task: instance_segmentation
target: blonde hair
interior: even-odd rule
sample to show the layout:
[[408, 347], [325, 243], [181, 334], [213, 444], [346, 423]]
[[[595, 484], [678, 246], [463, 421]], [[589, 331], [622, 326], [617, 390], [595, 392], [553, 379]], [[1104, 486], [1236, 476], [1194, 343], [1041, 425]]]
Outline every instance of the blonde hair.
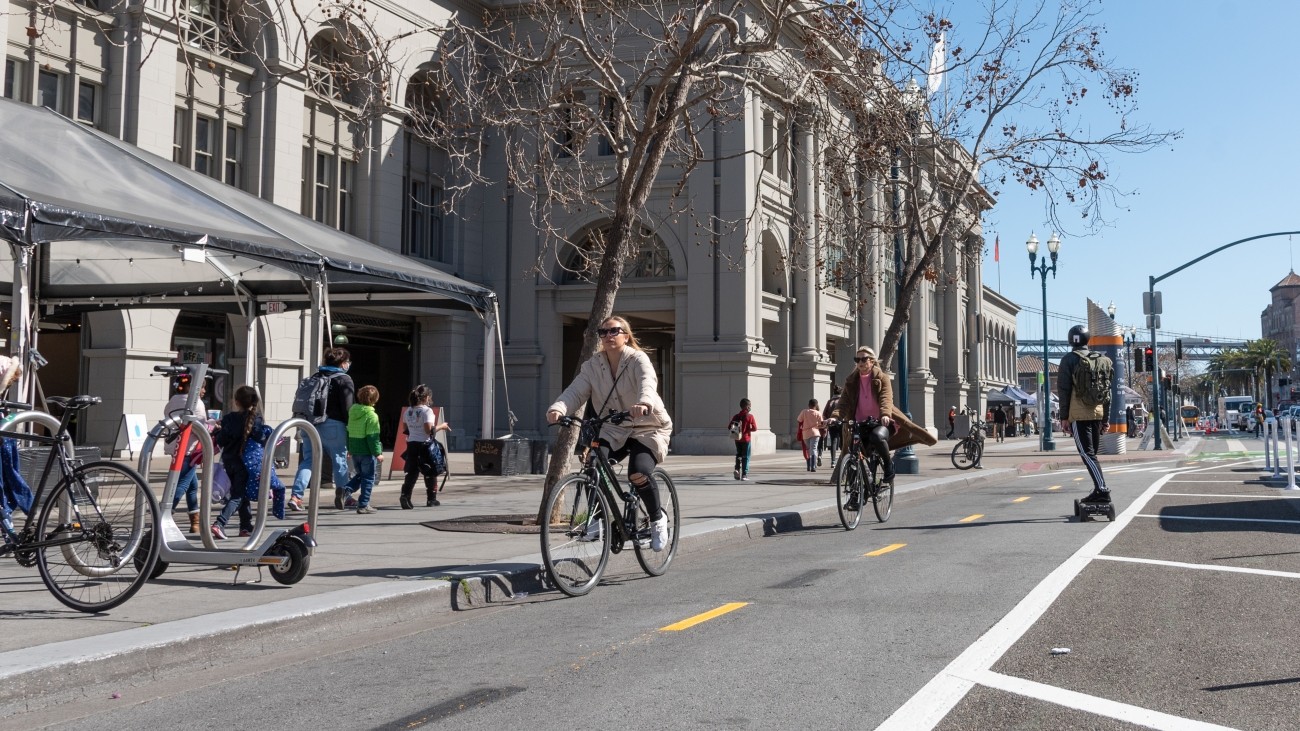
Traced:
[[601, 321], [601, 327], [610, 321], [617, 322], [622, 329], [628, 334], [628, 345], [634, 349], [639, 351], [643, 350], [636, 338], [630, 325], [627, 320], [620, 316], [612, 315]]

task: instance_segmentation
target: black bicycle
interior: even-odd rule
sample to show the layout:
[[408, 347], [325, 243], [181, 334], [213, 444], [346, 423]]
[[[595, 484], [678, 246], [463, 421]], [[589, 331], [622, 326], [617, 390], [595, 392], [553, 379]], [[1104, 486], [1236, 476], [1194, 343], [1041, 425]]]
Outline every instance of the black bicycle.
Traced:
[[[70, 608], [89, 613], [103, 612], [124, 603], [144, 585], [154, 567], [159, 551], [153, 528], [159, 520], [159, 507], [145, 480], [133, 469], [107, 460], [78, 464], [67, 427], [74, 414], [102, 401], [99, 397], [83, 395], [69, 398], [51, 397], [46, 401], [64, 410], [60, 420], [42, 412], [32, 411], [30, 405], [0, 400], [6, 418], [0, 425], [0, 437], [49, 445], [49, 454], [21, 529], [14, 528], [11, 514], [0, 501], [0, 516], [4, 541], [0, 548], [0, 556], [12, 554], [21, 566], [36, 566], [45, 585], [58, 600]], [[49, 436], [17, 430], [26, 423], [47, 428]], [[56, 469], [61, 477], [52, 489], [47, 490], [48, 477]]]
[[960, 470], [966, 470], [978, 465], [984, 449], [986, 426], [984, 421], [976, 418], [977, 414], [973, 409], [963, 409], [962, 414], [970, 416], [972, 420], [969, 434], [961, 439], [954, 447], [951, 454], [952, 465]]
[[[611, 412], [607, 416], [584, 419], [571, 416], [562, 417], [556, 424], [581, 427], [579, 444], [583, 445], [582, 465], [579, 471], [567, 477], [554, 487], [545, 505], [540, 533], [543, 562], [550, 581], [565, 594], [576, 597], [588, 593], [599, 583], [611, 554], [621, 552], [628, 541], [632, 542], [638, 563], [648, 575], [659, 576], [666, 572], [677, 551], [680, 520], [677, 492], [669, 475], [660, 467], [654, 468], [653, 477], [660, 489], [660, 502], [668, 522], [668, 541], [656, 552], [652, 546], [651, 520], [635, 490], [623, 489], [611, 462], [597, 446], [601, 429], [606, 422], [617, 425], [630, 418], [630, 412]], [[616, 497], [625, 503], [622, 516], [614, 511]]]
[[877, 454], [866, 454], [860, 435], [861, 428], [873, 428], [881, 423], [876, 419], [868, 419], [860, 422], [846, 420], [842, 426], [850, 432], [850, 443], [841, 453], [841, 457], [835, 468], [835, 491], [837, 507], [841, 522], [846, 530], [853, 530], [858, 526], [865, 503], [869, 500], [880, 523], [886, 522], [891, 516], [894, 484], [883, 480], [883, 462]]

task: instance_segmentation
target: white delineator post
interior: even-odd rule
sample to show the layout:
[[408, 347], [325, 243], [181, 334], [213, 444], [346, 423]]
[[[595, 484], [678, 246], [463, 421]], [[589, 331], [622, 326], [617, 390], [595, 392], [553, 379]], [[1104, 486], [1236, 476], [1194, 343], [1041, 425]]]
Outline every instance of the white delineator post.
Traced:
[[1287, 474], [1288, 481], [1287, 490], [1297, 490], [1295, 479], [1293, 454], [1292, 453], [1292, 437], [1293, 419], [1287, 417], [1283, 432], [1286, 444], [1286, 452], [1288, 465]]
[[[1275, 419], [1270, 423], [1267, 419], [1264, 425], [1264, 441], [1265, 471], [1273, 470], [1272, 478], [1280, 477], [1280, 463], [1278, 457], [1278, 437], [1281, 425], [1279, 420]], [[1270, 452], [1270, 443], [1272, 447]]]

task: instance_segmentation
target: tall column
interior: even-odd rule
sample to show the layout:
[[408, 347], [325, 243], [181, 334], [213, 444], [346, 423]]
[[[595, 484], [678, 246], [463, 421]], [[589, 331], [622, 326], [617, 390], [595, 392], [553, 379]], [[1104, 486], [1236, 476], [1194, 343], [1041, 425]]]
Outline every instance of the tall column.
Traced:
[[810, 115], [801, 115], [798, 121], [798, 185], [796, 206], [801, 244], [794, 254], [797, 258], [798, 266], [793, 274], [793, 288], [797, 300], [792, 359], [816, 360], [821, 348], [816, 341], [817, 321], [819, 314], [816, 280], [816, 251], [818, 243], [816, 221], [816, 158], [814, 122]]

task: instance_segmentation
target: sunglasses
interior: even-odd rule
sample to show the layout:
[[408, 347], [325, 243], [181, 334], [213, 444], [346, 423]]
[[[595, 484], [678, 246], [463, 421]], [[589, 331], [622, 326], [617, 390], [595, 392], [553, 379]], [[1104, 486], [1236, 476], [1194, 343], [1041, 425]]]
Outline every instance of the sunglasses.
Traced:
[[614, 327], [612, 328], [602, 328], [596, 330], [596, 333], [600, 338], [617, 336], [625, 333], [624, 329], [620, 327]]
[[875, 359], [868, 356], [866, 357], [854, 357], [853, 360], [856, 363], [863, 363], [868, 362]]

